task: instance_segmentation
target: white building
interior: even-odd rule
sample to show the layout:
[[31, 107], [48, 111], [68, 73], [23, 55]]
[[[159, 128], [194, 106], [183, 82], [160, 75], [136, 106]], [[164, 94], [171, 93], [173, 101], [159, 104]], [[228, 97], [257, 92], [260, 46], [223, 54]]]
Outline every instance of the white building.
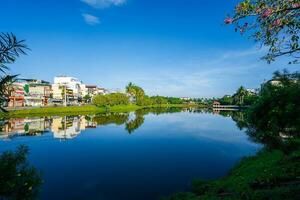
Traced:
[[68, 76], [56, 76], [58, 77], [54, 77], [54, 82], [52, 85], [53, 99], [58, 100], [64, 100], [64, 93], [67, 93], [66, 96], [68, 102], [78, 102], [83, 96], [84, 92], [86, 89], [85, 85], [80, 81], [77, 78]]
[[259, 93], [259, 89], [255, 88], [248, 88], [250, 89], [246, 89], [250, 94], [254, 94], [255, 95]]

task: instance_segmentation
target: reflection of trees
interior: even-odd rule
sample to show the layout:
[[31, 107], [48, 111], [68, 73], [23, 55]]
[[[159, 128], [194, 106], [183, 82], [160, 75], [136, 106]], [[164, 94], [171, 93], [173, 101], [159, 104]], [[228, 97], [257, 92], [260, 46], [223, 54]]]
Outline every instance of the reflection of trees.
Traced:
[[112, 124], [121, 125], [127, 122], [129, 117], [129, 114], [127, 113], [109, 113], [105, 114], [100, 114], [96, 115], [93, 119], [93, 121], [97, 123], [97, 125], [105, 125]]
[[272, 130], [268, 130], [263, 128], [265, 127], [260, 127], [252, 123], [249, 119], [248, 112], [246, 111], [221, 111], [219, 114], [223, 116], [229, 116], [235, 121], [236, 125], [240, 130], [245, 129], [247, 134], [253, 142], [264, 144], [268, 147], [275, 148], [281, 148], [287, 146], [284, 144], [288, 144], [290, 140], [288, 140], [293, 138], [293, 135], [288, 133], [289, 132], [283, 132]]
[[42, 179], [40, 174], [35, 167], [29, 165], [27, 160], [28, 148], [25, 146], [21, 146], [14, 152], [8, 151], [3, 153], [0, 156], [0, 199], [19, 200], [32, 200], [37, 199], [40, 189], [42, 183]]
[[144, 116], [148, 114], [152, 114], [159, 115], [165, 113], [170, 113], [181, 112], [182, 110], [182, 108], [168, 107], [157, 107], [153, 108], [146, 108], [135, 111], [135, 118], [132, 120], [126, 122], [125, 127], [125, 128], [128, 132], [130, 134], [140, 127], [144, 122]]
[[241, 111], [235, 111], [237, 112], [232, 112], [231, 117], [236, 123], [236, 125], [240, 130], [246, 127], [247, 127], [246, 113]]
[[135, 119], [131, 120], [127, 122], [126, 121], [125, 128], [128, 132], [130, 134], [140, 127], [144, 122], [144, 114], [141, 112], [136, 111], [135, 114]]
[[181, 112], [183, 108], [168, 108], [157, 107], [153, 108], [147, 108], [136, 110], [134, 114], [135, 114], [135, 118], [131, 120], [129, 118], [129, 113], [113, 113], [99, 114], [90, 119], [97, 123], [97, 125], [104, 125], [113, 124], [120, 125], [125, 124], [125, 129], [130, 133], [134, 132], [137, 129], [144, 123], [144, 116], [152, 113], [153, 114], [157, 115], [165, 113], [170, 113]]
[[157, 115], [165, 113], [173, 113], [180, 112], [184, 109], [177, 107], [154, 107], [152, 108], [148, 108], [140, 109], [135, 112], [136, 113], [140, 115], [154, 114]]

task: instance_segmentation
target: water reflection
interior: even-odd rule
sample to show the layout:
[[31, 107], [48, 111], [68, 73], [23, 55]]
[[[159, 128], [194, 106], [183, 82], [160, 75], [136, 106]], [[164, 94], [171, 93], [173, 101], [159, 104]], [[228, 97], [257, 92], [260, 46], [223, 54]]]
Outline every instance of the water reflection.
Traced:
[[[203, 109], [157, 108], [155, 109], [144, 109], [129, 113], [105, 113], [96, 115], [78, 116], [62, 116], [38, 118], [10, 119], [1, 120], [1, 137], [10, 142], [3, 142], [0, 151], [10, 150], [22, 143], [26, 143], [31, 151], [29, 160], [38, 169], [42, 171], [43, 184], [40, 199], [44, 200], [61, 199], [97, 199], [152, 200], [176, 192], [188, 189], [188, 184], [195, 178], [211, 179], [224, 176], [229, 170], [241, 157], [251, 155], [260, 148], [248, 141], [246, 135], [236, 128], [230, 117], [239, 119], [243, 117], [236, 112], [213, 112], [213, 110]], [[49, 133], [40, 138], [34, 139], [48, 132]], [[67, 142], [58, 142], [61, 140], [71, 140]], [[163, 113], [175, 113], [173, 115]], [[49, 140], [49, 136], [55, 138]], [[130, 138], [126, 133], [131, 134]]]
[[75, 138], [80, 135], [81, 132], [87, 129], [97, 128], [97, 126], [104, 126], [112, 124], [121, 126], [124, 125], [124, 129], [130, 134], [134, 133], [145, 121], [145, 116], [149, 114], [159, 115], [165, 113], [187, 112], [194, 113], [211, 113], [215, 115], [219, 115], [232, 118], [236, 122], [236, 126], [241, 130], [245, 127], [247, 123], [245, 117], [245, 113], [237, 110], [213, 110], [207, 109], [185, 108], [149, 108], [147, 109], [142, 109], [138, 110], [133, 113], [107, 113], [94, 115], [78, 116], [59, 116], [38, 118], [40, 117], [32, 118], [13, 118], [0, 121], [0, 139], [7, 140], [20, 136], [39, 136], [49, 132], [53, 133], [53, 137], [60, 140], [66, 140]]
[[150, 109], [144, 109], [138, 110], [133, 113], [108, 113], [95, 115], [79, 116], [57, 116], [53, 117], [33, 118], [16, 118], [8, 119], [0, 121], [0, 139], [11, 139], [15, 137], [22, 136], [39, 136], [45, 133], [49, 132], [53, 132], [53, 137], [62, 140], [72, 139], [78, 136], [82, 131], [86, 129], [95, 128], [101, 125], [103, 126], [111, 124], [120, 125], [125, 125], [125, 130], [130, 134], [140, 127], [144, 122], [144, 116], [151, 113], [157, 115], [164, 113], [172, 113], [176, 112], [189, 111], [191, 112], [195, 110], [190, 109], [172, 108], [154, 108]]

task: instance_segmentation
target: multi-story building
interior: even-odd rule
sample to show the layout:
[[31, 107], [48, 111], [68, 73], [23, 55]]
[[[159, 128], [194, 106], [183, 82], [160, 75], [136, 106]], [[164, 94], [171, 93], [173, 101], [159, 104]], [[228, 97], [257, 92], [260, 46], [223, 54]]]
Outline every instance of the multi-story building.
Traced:
[[51, 86], [49, 82], [41, 80], [31, 79], [19, 79], [18, 81], [12, 84], [10, 91], [9, 98], [8, 107], [14, 107], [35, 106], [46, 106], [48, 103], [48, 101], [51, 96]]
[[25, 106], [25, 97], [24, 84], [22, 83], [17, 83], [19, 82], [12, 84], [9, 89], [8, 100], [7, 106], [9, 107], [13, 107], [13, 108], [17, 107], [21, 107]]
[[85, 85], [84, 89], [83, 90], [82, 95], [84, 96], [88, 95], [88, 96], [92, 97], [98, 94], [97, 87], [96, 85]]
[[86, 86], [80, 81], [76, 78], [68, 76], [56, 76], [58, 77], [54, 77], [54, 83], [52, 84], [53, 100], [58, 102], [62, 102], [66, 101], [71, 104], [74, 103], [78, 103], [82, 99], [84, 91]]
[[51, 97], [52, 90], [51, 89], [51, 85], [49, 82], [41, 80], [25, 79], [22, 80], [25, 82], [24, 88], [25, 94], [25, 106], [44, 106], [48, 105], [49, 101], [49, 100]]
[[8, 97], [7, 106], [12, 108], [30, 106], [34, 107], [39, 106], [46, 106], [50, 104], [58, 104], [73, 105], [82, 102], [83, 97], [87, 96], [92, 97], [99, 94], [105, 94], [109, 93], [106, 89], [97, 87], [96, 85], [86, 85], [84, 84], [76, 78], [68, 76], [58, 76], [54, 78], [54, 82], [52, 85], [47, 81], [32, 79], [20, 79], [16, 82], [12, 84], [8, 91]]
[[86, 96], [87, 95], [91, 97], [96, 96], [94, 95], [102, 94], [104, 95], [108, 93], [108, 91], [104, 88], [99, 87], [96, 85], [85, 85], [82, 93], [82, 96]]
[[104, 95], [109, 93], [110, 92], [106, 89], [101, 87], [98, 87], [97, 90], [97, 94], [101, 94]]

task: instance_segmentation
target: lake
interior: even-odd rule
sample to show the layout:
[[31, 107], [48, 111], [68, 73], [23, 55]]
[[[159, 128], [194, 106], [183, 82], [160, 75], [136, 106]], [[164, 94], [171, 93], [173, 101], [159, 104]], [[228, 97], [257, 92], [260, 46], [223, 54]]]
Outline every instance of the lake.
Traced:
[[113, 114], [104, 114], [85, 116], [67, 116], [9, 119], [1, 121], [0, 152], [16, 149], [20, 144], [26, 144], [30, 150], [29, 159], [30, 163], [40, 170], [44, 181], [39, 199], [44, 200], [142, 200], [155, 200], [173, 193], [189, 190], [193, 179], [215, 179], [226, 175], [229, 171], [242, 157], [255, 154], [261, 146], [250, 141], [246, 133], [237, 127], [230, 114], [221, 114], [208, 112], [200, 110], [158, 109], [151, 110], [145, 109], [131, 113]]

